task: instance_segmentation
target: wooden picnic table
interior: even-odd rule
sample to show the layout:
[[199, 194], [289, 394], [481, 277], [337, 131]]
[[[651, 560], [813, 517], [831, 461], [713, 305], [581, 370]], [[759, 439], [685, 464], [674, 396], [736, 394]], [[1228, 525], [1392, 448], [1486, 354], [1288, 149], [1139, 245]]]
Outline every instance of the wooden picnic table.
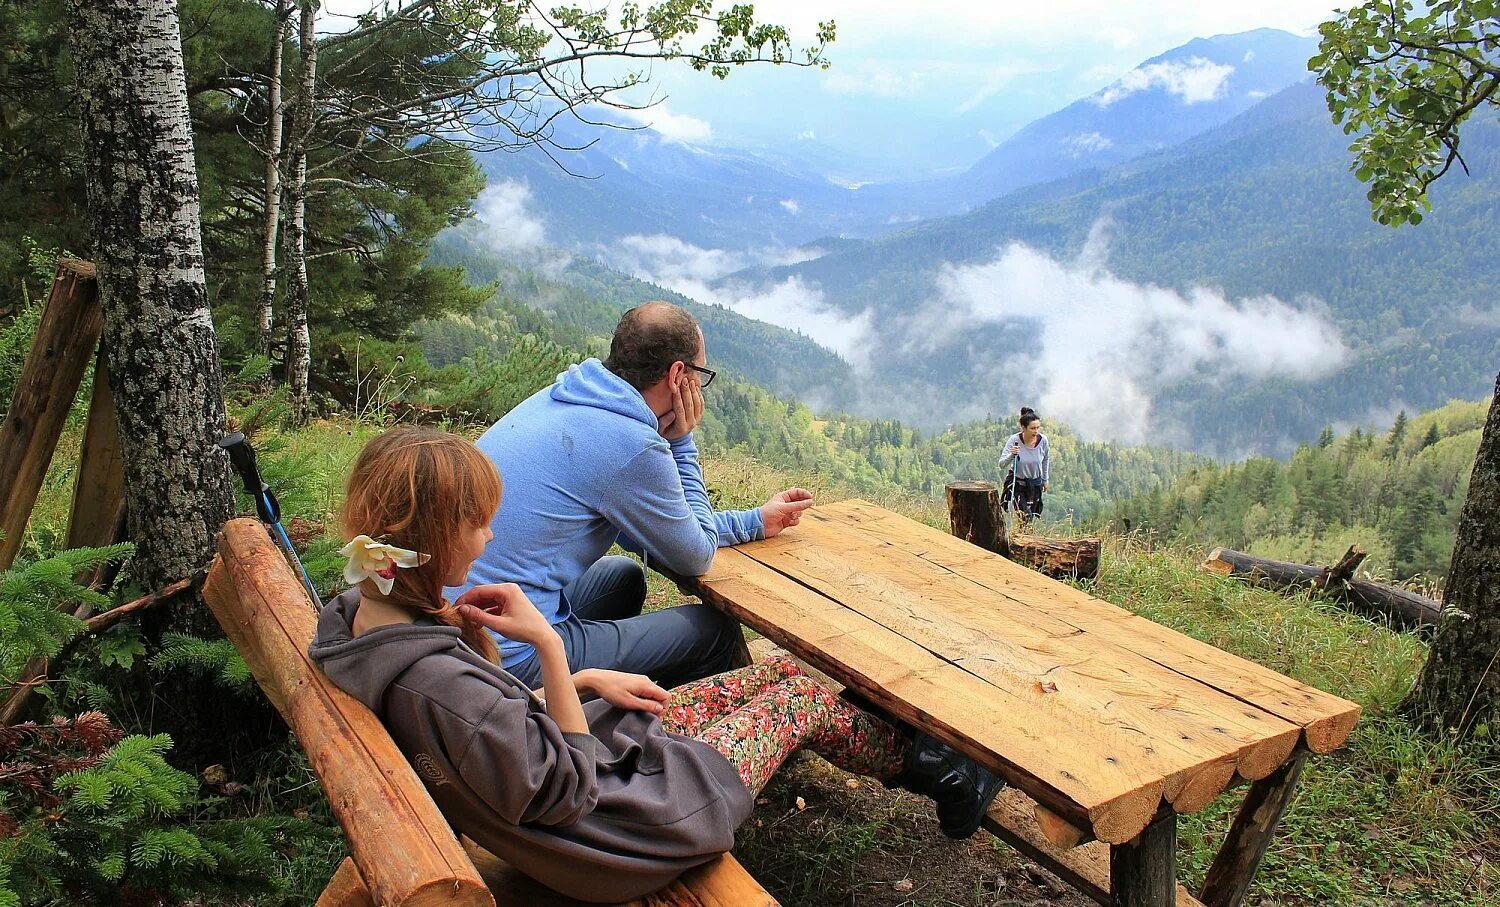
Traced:
[[683, 586], [905, 721], [966, 753], [1008, 781], [985, 826], [1105, 905], [1199, 904], [1175, 882], [1175, 816], [1203, 809], [1237, 780], [1250, 781], [1245, 802], [1198, 895], [1210, 907], [1231, 907], [1241, 902], [1293, 791], [1306, 754], [1328, 752], [1343, 743], [1359, 716], [1358, 706], [1167, 628], [940, 531], [863, 501], [816, 506], [795, 527], [772, 539], [722, 550], [707, 576], [679, 581]]

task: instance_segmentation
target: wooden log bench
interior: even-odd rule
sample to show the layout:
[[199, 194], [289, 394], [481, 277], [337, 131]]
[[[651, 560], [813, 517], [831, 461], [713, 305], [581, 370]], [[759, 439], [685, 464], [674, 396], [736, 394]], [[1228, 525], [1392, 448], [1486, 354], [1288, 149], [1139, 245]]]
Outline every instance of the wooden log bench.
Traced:
[[[459, 841], [408, 762], [374, 714], [330, 682], [312, 663], [307, 653], [317, 616], [299, 581], [259, 521], [240, 519], [227, 522], [219, 538], [219, 553], [204, 585], [204, 598], [269, 699], [287, 721], [307, 755], [349, 844], [350, 852], [317, 902], [320, 907], [375, 907], [561, 905], [573, 903], [525, 877], [473, 843]], [[634, 903], [640, 907], [774, 907], [776, 901], [728, 854], [687, 874], [663, 891]]]
[[[685, 592], [701, 597], [896, 717], [958, 748], [1010, 783], [984, 822], [988, 828], [1102, 904], [1120, 907], [1239, 906], [1248, 891], [1309, 754], [1325, 753], [1342, 744], [1360, 715], [1358, 706], [1133, 614], [963, 540], [864, 502], [850, 501], [816, 507], [778, 537], [720, 551], [708, 575], [678, 581]], [[1176, 816], [1201, 810], [1238, 782], [1248, 784], [1243, 804], [1196, 897], [1175, 882]]]

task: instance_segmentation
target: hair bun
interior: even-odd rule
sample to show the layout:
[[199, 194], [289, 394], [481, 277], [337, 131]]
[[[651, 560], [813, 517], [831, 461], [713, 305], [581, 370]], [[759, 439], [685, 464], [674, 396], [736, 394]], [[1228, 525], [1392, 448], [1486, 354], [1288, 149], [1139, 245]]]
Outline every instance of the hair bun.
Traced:
[[1020, 417], [1026, 417], [1031, 415], [1035, 415], [1035, 410], [1029, 407], [1023, 406], [1020, 410]]

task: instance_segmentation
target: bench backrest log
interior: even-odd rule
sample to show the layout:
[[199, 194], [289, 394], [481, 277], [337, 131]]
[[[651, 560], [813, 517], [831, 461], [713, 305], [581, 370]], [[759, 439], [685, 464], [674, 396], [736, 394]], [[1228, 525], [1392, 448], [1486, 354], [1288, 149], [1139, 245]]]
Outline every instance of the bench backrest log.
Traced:
[[494, 907], [495, 901], [445, 819], [385, 729], [367, 708], [333, 685], [314, 666], [306, 652], [317, 618], [299, 581], [261, 524], [248, 518], [228, 521], [219, 539], [219, 554], [208, 576], [203, 595], [224, 630], [246, 662], [262, 689], [291, 727], [307, 755], [349, 843], [353, 860], [374, 904], [390, 907], [413, 907], [430, 904]]

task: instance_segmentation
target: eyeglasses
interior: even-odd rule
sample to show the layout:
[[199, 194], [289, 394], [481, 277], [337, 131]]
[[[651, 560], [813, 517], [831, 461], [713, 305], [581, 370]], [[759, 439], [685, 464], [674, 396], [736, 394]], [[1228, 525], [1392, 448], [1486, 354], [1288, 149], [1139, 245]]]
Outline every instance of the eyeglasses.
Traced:
[[687, 367], [692, 369], [705, 377], [700, 380], [700, 388], [706, 388], [710, 386], [717, 374], [715, 370], [697, 366], [690, 363], [684, 363]]

